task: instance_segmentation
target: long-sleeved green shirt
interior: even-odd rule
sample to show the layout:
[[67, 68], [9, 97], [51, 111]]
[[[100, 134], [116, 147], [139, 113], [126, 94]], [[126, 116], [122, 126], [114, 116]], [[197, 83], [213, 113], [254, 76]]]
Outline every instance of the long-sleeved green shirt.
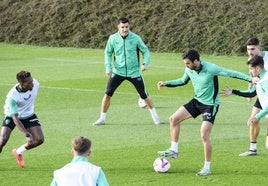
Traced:
[[130, 31], [129, 32], [127, 36], [128, 37], [123, 38], [118, 31], [117, 33], [116, 33], [110, 36], [107, 43], [105, 50], [105, 65], [106, 73], [111, 72], [126, 77], [136, 77], [140, 75], [141, 74], [140, 67], [140, 57], [139, 55], [140, 51], [143, 56], [143, 64], [148, 67], [150, 60], [150, 54], [148, 48], [142, 40], [141, 37], [134, 33]]
[[227, 69], [205, 61], [201, 60], [200, 62], [201, 64], [201, 68], [199, 71], [193, 70], [186, 68], [182, 77], [178, 79], [166, 81], [165, 83], [167, 87], [172, 87], [181, 86], [187, 84], [191, 79], [194, 90], [194, 94], [195, 92], [194, 98], [198, 100], [200, 102], [206, 105], [217, 105], [220, 103], [219, 96], [219, 89], [218, 76], [227, 76], [229, 77], [241, 79], [249, 82], [253, 79], [251, 77], [243, 73], [242, 73], [232, 70]]

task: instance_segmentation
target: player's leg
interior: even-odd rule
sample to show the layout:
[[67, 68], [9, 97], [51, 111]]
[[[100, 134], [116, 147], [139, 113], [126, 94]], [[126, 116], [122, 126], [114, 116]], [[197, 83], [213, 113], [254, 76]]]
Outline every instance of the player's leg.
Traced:
[[268, 148], [268, 127], [267, 130], [267, 134], [265, 142], [265, 146], [267, 150]]
[[27, 132], [28, 130], [29, 134], [30, 132], [33, 138], [33, 143], [29, 144], [27, 144], [25, 145], [25, 149], [29, 150], [36, 147], [40, 145], [44, 142], [44, 137], [43, 132], [41, 126], [32, 126], [34, 127], [27, 128]]
[[[260, 123], [259, 121], [253, 124], [249, 125], [249, 133], [250, 145], [249, 150], [243, 153], [239, 154], [239, 156], [248, 156], [257, 155], [257, 138], [259, 134], [260, 128]], [[249, 117], [253, 117], [256, 116], [256, 115], [261, 109], [256, 106], [255, 106], [257, 102], [256, 100], [256, 102], [252, 109], [251, 116]]]
[[41, 126], [38, 119], [36, 115], [35, 114], [30, 117], [29, 118], [20, 120], [26, 129], [31, 135], [33, 139], [33, 142], [24, 144], [17, 148], [12, 150], [12, 152], [16, 159], [19, 166], [23, 168], [25, 165], [22, 154], [26, 152], [26, 151], [36, 147], [40, 145], [44, 142], [44, 136], [42, 131]]
[[195, 175], [200, 176], [205, 176], [211, 174], [210, 170], [211, 158], [212, 150], [212, 146], [210, 136], [215, 118], [218, 111], [219, 106], [217, 105], [212, 106], [208, 105], [205, 105], [199, 102], [198, 107], [200, 109], [203, 114], [203, 121], [200, 130], [200, 134], [203, 145], [204, 155], [204, 165], [202, 169]]
[[212, 146], [210, 138], [210, 134], [213, 126], [211, 122], [207, 121], [203, 121], [201, 127], [200, 132], [202, 143], [203, 143], [204, 157], [205, 160], [203, 168], [197, 173], [197, 176], [205, 176], [211, 174], [210, 169], [211, 158], [212, 150]]
[[175, 113], [171, 115], [169, 119], [170, 125], [170, 132], [171, 144], [170, 148], [164, 151], [158, 151], [158, 154], [161, 156], [176, 158], [178, 157], [178, 147], [179, 143], [180, 127], [181, 122], [187, 119], [192, 117], [192, 116], [184, 106], [181, 106]]
[[1, 153], [3, 148], [6, 144], [8, 141], [10, 137], [11, 132], [12, 132], [15, 127], [15, 123], [14, 123], [12, 118], [7, 116], [6, 116], [3, 121], [2, 124], [0, 136], [0, 153]]
[[203, 121], [201, 127], [200, 132], [201, 138], [204, 148], [204, 153], [205, 161], [211, 161], [212, 143], [211, 145], [210, 135], [212, 128], [212, 123], [207, 121]]
[[0, 153], [1, 153], [3, 148], [6, 144], [8, 142], [10, 135], [12, 131], [12, 129], [8, 127], [4, 126], [2, 126], [0, 136]]
[[114, 74], [112, 74], [112, 75], [109, 79], [107, 84], [106, 91], [103, 97], [101, 105], [100, 118], [96, 121], [93, 123], [93, 127], [94, 126], [104, 125], [105, 123], [107, 112], [109, 108], [111, 102], [111, 98], [113, 95], [113, 94], [115, 91], [125, 79], [124, 77]]
[[145, 87], [145, 84], [143, 80], [142, 76], [140, 76], [136, 78], [127, 78], [127, 80], [131, 82], [134, 86], [137, 91], [142, 99], [144, 99], [145, 102], [151, 114], [151, 116], [155, 124], [162, 124], [162, 122], [159, 117], [153, 103], [152, 99], [149, 97]]

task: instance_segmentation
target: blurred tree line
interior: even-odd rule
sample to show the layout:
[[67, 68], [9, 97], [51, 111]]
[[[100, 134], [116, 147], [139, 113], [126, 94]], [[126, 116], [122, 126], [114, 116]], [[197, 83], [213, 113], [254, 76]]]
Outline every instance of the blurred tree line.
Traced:
[[2, 0], [0, 3], [0, 42], [15, 43], [20, 43], [45, 46], [70, 47], [104, 48], [109, 35], [117, 31], [117, 18], [124, 17], [130, 18], [131, 30], [140, 35], [149, 47], [151, 51], [160, 52], [181, 52], [189, 48], [194, 48], [203, 53], [221, 55], [240, 55], [245, 54], [246, 50], [245, 44], [247, 39], [251, 37], [256, 37], [260, 39], [263, 50], [268, 50], [268, 34], [267, 30], [268, 20], [268, 0], [192, 0], [160, 0], [156, 1], [146, 0], [44, 0]]

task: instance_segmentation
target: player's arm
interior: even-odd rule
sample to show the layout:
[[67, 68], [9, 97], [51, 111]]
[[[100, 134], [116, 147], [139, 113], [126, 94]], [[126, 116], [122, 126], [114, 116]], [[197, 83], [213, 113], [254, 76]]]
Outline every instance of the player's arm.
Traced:
[[165, 86], [168, 87], [174, 87], [181, 86], [185, 85], [189, 82], [190, 78], [187, 73], [185, 68], [185, 71], [182, 77], [174, 80], [165, 81]]
[[255, 87], [255, 86], [251, 88], [253, 89], [247, 90], [242, 91], [233, 89], [229, 87], [228, 87], [225, 89], [221, 90], [221, 95], [224, 96], [228, 96], [234, 94], [232, 95], [236, 95], [249, 98], [255, 97], [257, 95]]
[[[265, 117], [268, 113], [268, 105], [265, 106], [267, 107], [262, 108], [258, 114], [256, 115], [256, 119], [258, 119], [258, 120], [262, 118], [263, 117]], [[263, 91], [265, 92], [265, 96], [267, 96], [268, 98], [268, 81], [263, 81], [265, 82], [262, 82], [261, 86]]]
[[137, 46], [140, 52], [142, 53], [143, 57], [143, 65], [147, 67], [148, 67], [150, 62], [150, 53], [148, 48], [141, 38], [142, 37], [137, 36], [137, 40], [138, 40]]
[[99, 174], [97, 180], [97, 185], [100, 186], [109, 186], [109, 184], [104, 173], [102, 169], [100, 169]]
[[233, 78], [244, 80], [250, 82], [252, 81], [252, 77], [243, 73], [233, 70], [232, 70], [215, 65], [211, 68], [213, 69], [212, 71], [216, 74], [214, 75], [225, 76]]
[[50, 185], [51, 186], [57, 186], [57, 183], [54, 177]]
[[112, 72], [112, 58], [114, 50], [112, 43], [112, 41], [111, 36], [108, 40], [107, 44], [105, 48], [105, 63], [104, 61], [105, 69], [105, 73], [110, 76]]
[[158, 90], [160, 90], [160, 88], [165, 86], [168, 87], [174, 87], [186, 85], [189, 81], [190, 79], [188, 75], [186, 74], [188, 73], [184, 73], [183, 77], [179, 78], [179, 79], [164, 81], [159, 81], [157, 84]]
[[[26, 138], [32, 138], [32, 136], [25, 128], [21, 122], [18, 117], [18, 110], [16, 101], [10, 98], [8, 100], [10, 111], [11, 116], [15, 124], [18, 128], [24, 135]], [[26, 137], [27, 135], [28, 137]]]
[[141, 67], [141, 71], [143, 71], [147, 69], [149, 65], [150, 61], [150, 53], [148, 48], [141, 38], [138, 35], [138, 45], [137, 43], [138, 50], [142, 53], [143, 57], [143, 63]]

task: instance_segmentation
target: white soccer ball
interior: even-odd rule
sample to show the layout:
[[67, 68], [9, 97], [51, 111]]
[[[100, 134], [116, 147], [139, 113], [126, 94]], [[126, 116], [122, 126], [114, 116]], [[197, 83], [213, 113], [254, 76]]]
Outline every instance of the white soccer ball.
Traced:
[[167, 172], [170, 168], [170, 163], [166, 158], [162, 157], [157, 157], [159, 158], [156, 158], [153, 164], [153, 166], [154, 170], [158, 173], [163, 173]]
[[146, 108], [147, 106], [145, 102], [142, 98], [139, 98], [138, 100], [138, 104], [140, 108]]

